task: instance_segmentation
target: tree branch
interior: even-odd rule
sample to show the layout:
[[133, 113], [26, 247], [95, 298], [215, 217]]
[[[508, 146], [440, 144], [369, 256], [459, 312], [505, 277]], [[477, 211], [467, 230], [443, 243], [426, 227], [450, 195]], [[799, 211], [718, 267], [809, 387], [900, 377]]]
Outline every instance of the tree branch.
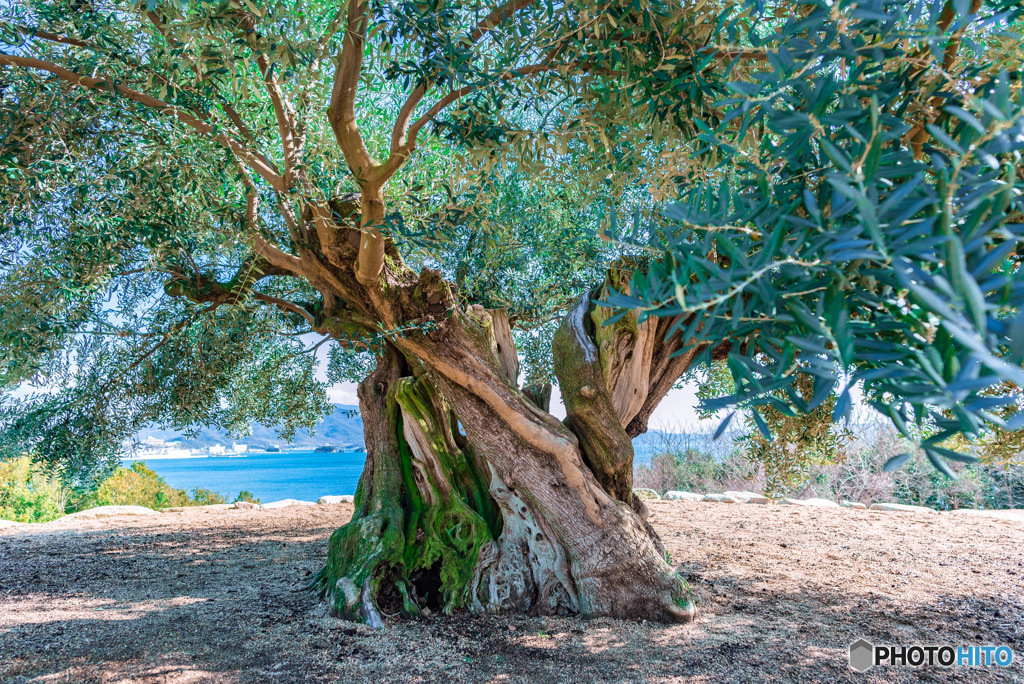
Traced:
[[[162, 18], [155, 11], [149, 10], [146, 15], [149, 20], [170, 46], [178, 48], [182, 45], [172, 34]], [[232, 105], [227, 103], [221, 103], [222, 109], [241, 134], [250, 141], [255, 139], [252, 132]], [[189, 59], [198, 80], [205, 81], [204, 77], [199, 66], [193, 59]]]
[[302, 259], [287, 253], [272, 244], [261, 235], [258, 212], [259, 202], [259, 196], [254, 184], [243, 168], [243, 181], [248, 186], [246, 216], [246, 223], [249, 233], [249, 241], [257, 256], [265, 258], [271, 264], [279, 268], [284, 269], [297, 275], [308, 276], [308, 270]]
[[310, 325], [315, 330], [318, 326], [316, 320], [311, 313], [304, 308], [290, 301], [257, 292], [252, 292], [252, 297], [258, 300], [301, 315]]
[[285, 168], [285, 181], [290, 185], [293, 180], [294, 173], [301, 160], [301, 154], [302, 142], [296, 127], [294, 113], [283, 94], [277, 81], [273, 74], [273, 65], [269, 63], [265, 55], [260, 52], [257, 56], [257, 63], [263, 75], [266, 88], [272, 103], [277, 121], [282, 144]]
[[[432, 85], [431, 81], [427, 81], [418, 85], [410, 94], [403, 105], [396, 120], [392, 132], [389, 158], [394, 155], [406, 145], [406, 132], [413, 113], [420, 102]], [[484, 18], [467, 37], [471, 43], [476, 43], [491, 30], [520, 10], [535, 4], [538, 0], [511, 0], [495, 9]]]
[[[397, 171], [416, 148], [416, 139], [420, 130], [448, 106], [465, 96], [488, 85], [487, 83], [478, 83], [453, 90], [432, 105], [429, 110], [413, 123], [406, 131], [400, 128], [411, 117], [412, 111], [419, 100], [412, 103], [412, 94], [403, 107], [392, 133], [391, 153], [386, 161], [379, 168], [379, 172], [376, 177], [380, 182], [385, 182]], [[550, 60], [558, 53], [555, 49], [544, 62], [533, 64], [509, 71], [500, 76], [499, 80], [511, 80], [539, 73], [549, 72], [573, 64], [552, 64]], [[406, 112], [406, 106], [411, 108]]]
[[349, 0], [347, 22], [342, 51], [336, 70], [328, 113], [328, 118], [340, 147], [350, 168], [360, 181], [369, 178], [376, 166], [371, 158], [359, 131], [355, 113], [355, 103], [362, 66], [367, 27], [369, 22], [368, 9], [368, 0]]
[[272, 163], [260, 154], [253, 151], [225, 133], [217, 133], [214, 126], [186, 111], [157, 98], [102, 78], [85, 76], [55, 64], [43, 60], [0, 53], [0, 65], [4, 64], [39, 70], [48, 72], [69, 83], [91, 90], [115, 92], [137, 103], [165, 114], [227, 146], [254, 171], [279, 191], [285, 190], [284, 180]]
[[52, 42], [69, 45], [82, 48], [98, 50], [101, 49], [94, 44], [80, 39], [55, 34], [35, 28], [17, 25], [10, 26], [17, 31], [28, 34], [29, 38], [38, 38]]
[[[955, 60], [964, 35], [969, 25], [965, 17], [963, 23], [951, 36], [949, 41], [944, 50], [942, 66], [943, 71], [949, 72]], [[927, 121], [922, 120], [908, 133], [906, 138], [914, 153], [915, 159], [923, 159], [923, 146], [931, 137], [926, 127]], [[947, 2], [944, 6], [937, 23], [937, 28], [944, 32], [951, 26], [958, 14], [951, 2]], [[943, 100], [941, 96], [937, 95], [928, 100], [928, 107], [937, 108], [942, 104]], [[970, 8], [970, 15], [976, 14], [981, 8], [981, 0], [972, 0]], [[914, 78], [925, 70], [924, 65], [911, 70], [908, 74], [909, 78]], [[929, 51], [923, 48], [918, 52], [922, 56]], [[922, 114], [927, 119], [927, 111]]]

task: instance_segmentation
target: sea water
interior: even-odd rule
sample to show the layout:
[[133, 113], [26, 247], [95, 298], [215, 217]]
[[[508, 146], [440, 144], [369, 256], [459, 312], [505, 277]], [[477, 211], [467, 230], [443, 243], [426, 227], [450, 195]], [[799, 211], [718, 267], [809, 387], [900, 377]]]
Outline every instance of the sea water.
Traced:
[[279, 452], [254, 452], [235, 457], [220, 457], [147, 460], [145, 465], [162, 477], [172, 487], [191, 491], [197, 487], [219, 492], [230, 502], [244, 489], [265, 503], [288, 498], [315, 502], [320, 496], [354, 494], [366, 455], [364, 451], [324, 453], [301, 451], [283, 451]]

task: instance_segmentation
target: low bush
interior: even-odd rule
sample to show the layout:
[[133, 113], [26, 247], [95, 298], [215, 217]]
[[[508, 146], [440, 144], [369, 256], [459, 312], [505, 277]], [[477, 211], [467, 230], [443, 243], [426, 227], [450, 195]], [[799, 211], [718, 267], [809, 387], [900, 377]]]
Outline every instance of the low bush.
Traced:
[[[787, 487], [773, 491], [773, 496], [859, 501], [863, 503], [888, 502], [927, 506], [939, 510], [963, 508], [999, 509], [1024, 507], [1024, 465], [950, 464], [958, 479], [947, 478], [932, 467], [923, 457], [911, 460], [895, 472], [883, 472], [882, 467], [889, 457], [914, 449], [891, 425], [876, 422], [857, 425], [845, 443], [841, 460], [809, 467], [803, 477], [787, 482]], [[635, 486], [651, 488], [661, 493], [672, 489], [705, 493], [738, 490], [766, 491], [763, 467], [741, 450], [715, 455], [701, 450], [689, 449], [665, 449], [651, 458], [649, 464], [637, 464], [634, 473]]]
[[55, 519], [65, 514], [70, 491], [64, 487], [57, 476], [26, 455], [0, 462], [0, 519], [10, 520], [23, 523], [44, 522]]
[[92, 497], [93, 505], [134, 505], [157, 509], [168, 507], [203, 505], [226, 503], [225, 498], [216, 492], [196, 487], [191, 498], [186, 490], [171, 487], [156, 473], [147, 467], [143, 461], [137, 461], [127, 468], [118, 468], [99, 485]]
[[260, 504], [261, 500], [253, 496], [250, 492], [246, 490], [242, 490], [235, 499], [232, 503], [247, 502], [256, 504]]

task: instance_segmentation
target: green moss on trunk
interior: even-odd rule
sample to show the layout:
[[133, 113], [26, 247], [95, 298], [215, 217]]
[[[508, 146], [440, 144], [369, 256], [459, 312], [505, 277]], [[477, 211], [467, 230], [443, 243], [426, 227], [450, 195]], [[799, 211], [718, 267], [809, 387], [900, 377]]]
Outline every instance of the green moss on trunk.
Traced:
[[401, 378], [392, 384], [385, 397], [387, 430], [368, 451], [368, 463], [358, 487], [353, 519], [330, 538], [327, 566], [314, 578], [314, 586], [328, 597], [334, 614], [374, 624], [378, 614], [416, 616], [425, 608], [448, 613], [472, 603], [472, 582], [482, 548], [500, 534], [501, 519], [475, 458], [457, 445], [453, 415], [425, 378]]

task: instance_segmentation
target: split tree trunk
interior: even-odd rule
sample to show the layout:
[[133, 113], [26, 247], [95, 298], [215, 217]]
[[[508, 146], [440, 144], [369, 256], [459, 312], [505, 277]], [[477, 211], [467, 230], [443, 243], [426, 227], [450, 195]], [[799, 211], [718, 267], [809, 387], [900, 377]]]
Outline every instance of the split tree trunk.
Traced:
[[[379, 626], [383, 617], [417, 615], [427, 611], [516, 612], [684, 621], [695, 615], [689, 588], [667, 563], [663, 546], [646, 519], [646, 509], [632, 493], [632, 446], [626, 429], [648, 400], [650, 373], [655, 350], [664, 345], [650, 342], [651, 333], [620, 334], [598, 348], [594, 338], [600, 337], [589, 295], [584, 298], [563, 324], [555, 340], [556, 368], [569, 416], [563, 424], [538, 405], [544, 393], [532, 391], [532, 399], [517, 388], [515, 355], [503, 312], [488, 312], [475, 305], [461, 311], [442, 281], [425, 271], [408, 300], [442, 301], [453, 314], [432, 330], [393, 338], [375, 370], [359, 387], [368, 459], [356, 493], [354, 519], [331, 536], [328, 563], [314, 580], [336, 614]], [[632, 391], [642, 374], [648, 373], [640, 390]]]

